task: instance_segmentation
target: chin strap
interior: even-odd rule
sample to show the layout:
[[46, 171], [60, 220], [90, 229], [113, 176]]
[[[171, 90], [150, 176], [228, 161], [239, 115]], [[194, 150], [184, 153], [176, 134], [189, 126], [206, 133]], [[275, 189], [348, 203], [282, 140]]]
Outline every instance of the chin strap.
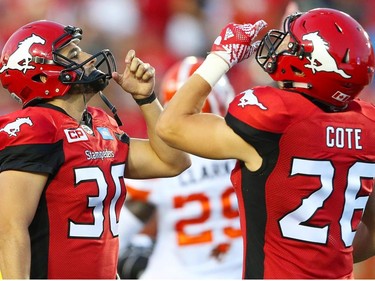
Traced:
[[117, 109], [116, 108], [108, 99], [102, 92], [103, 91], [99, 91], [99, 94], [103, 102], [106, 104], [113, 114], [114, 118], [119, 126], [121, 126], [123, 124], [117, 113]]
[[91, 129], [92, 127], [92, 119], [91, 114], [88, 113], [87, 108], [87, 104], [86, 97], [83, 93], [82, 97], [83, 95], [83, 100], [85, 107], [84, 112], [83, 110], [82, 118], [80, 122], [81, 126], [83, 124], [89, 126]]
[[277, 81], [278, 86], [282, 89], [299, 88], [309, 89], [312, 88], [312, 85], [307, 83], [300, 82], [288, 81]]

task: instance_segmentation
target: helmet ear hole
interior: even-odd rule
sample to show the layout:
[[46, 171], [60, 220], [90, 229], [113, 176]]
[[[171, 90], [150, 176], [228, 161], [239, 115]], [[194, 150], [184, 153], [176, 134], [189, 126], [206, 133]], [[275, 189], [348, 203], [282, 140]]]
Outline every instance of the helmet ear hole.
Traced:
[[303, 71], [300, 69], [292, 65], [291, 68], [294, 74], [299, 77], [304, 77], [305, 75], [304, 71]]
[[34, 75], [31, 79], [36, 82], [46, 83], [45, 82], [47, 81], [47, 77], [46, 76], [42, 74], [37, 74], [39, 75]]

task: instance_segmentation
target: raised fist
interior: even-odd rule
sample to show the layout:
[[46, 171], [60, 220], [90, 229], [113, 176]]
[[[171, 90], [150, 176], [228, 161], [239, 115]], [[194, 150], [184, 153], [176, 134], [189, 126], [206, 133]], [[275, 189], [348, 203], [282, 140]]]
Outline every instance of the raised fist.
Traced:
[[212, 46], [211, 52], [219, 56], [227, 62], [230, 68], [231, 67], [245, 59], [249, 58], [257, 49], [259, 45], [260, 41], [255, 41], [254, 43], [254, 38], [258, 35], [259, 31], [267, 25], [265, 21], [260, 20], [253, 24], [236, 24], [232, 23], [228, 24], [225, 28], [223, 28], [220, 34], [216, 39]]

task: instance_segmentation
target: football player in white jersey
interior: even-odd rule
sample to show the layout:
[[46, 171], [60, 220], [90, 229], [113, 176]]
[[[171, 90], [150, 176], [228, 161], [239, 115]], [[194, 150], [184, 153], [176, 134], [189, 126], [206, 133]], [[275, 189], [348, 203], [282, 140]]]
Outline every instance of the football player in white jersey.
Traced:
[[[132, 238], [155, 212], [157, 224], [157, 232], [154, 247], [145, 270], [139, 278], [144, 279], [240, 279], [242, 274], [243, 247], [239, 221], [237, 200], [230, 179], [230, 172], [236, 163], [232, 160], [212, 160], [191, 156], [192, 164], [190, 168], [177, 177], [151, 180], [126, 180], [128, 195], [123, 208], [120, 223], [120, 252], [119, 273], [122, 278], [130, 277], [123, 271], [129, 271], [131, 264], [138, 264], [134, 256], [129, 254], [126, 249]], [[161, 85], [161, 90], [165, 104], [169, 101], [177, 90], [194, 72], [202, 62], [201, 58], [193, 57], [187, 57], [173, 66], [165, 75]], [[234, 91], [225, 75], [215, 87], [202, 111], [224, 115], [230, 100], [234, 98]], [[143, 253], [141, 245], [139, 253]], [[145, 258], [140, 256], [139, 261]]]

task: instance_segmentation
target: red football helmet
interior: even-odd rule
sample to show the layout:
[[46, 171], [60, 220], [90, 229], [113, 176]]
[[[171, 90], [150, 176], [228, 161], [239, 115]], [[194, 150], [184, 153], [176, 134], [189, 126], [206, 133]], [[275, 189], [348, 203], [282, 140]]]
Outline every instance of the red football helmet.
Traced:
[[296, 13], [287, 17], [284, 23], [284, 31], [274, 30], [269, 31], [263, 39], [257, 52], [256, 59], [261, 66], [282, 88], [303, 93], [335, 108], [345, 108], [349, 101], [355, 98], [365, 86], [371, 83], [374, 73], [374, 52], [368, 35], [359, 23], [347, 14], [333, 9], [323, 8], [317, 8], [304, 13]]
[[[178, 90], [203, 62], [203, 58], [193, 56], [189, 56], [174, 64], [165, 74], [161, 83], [161, 94], [163, 97], [164, 104], [170, 101], [176, 92]], [[225, 114], [229, 104], [234, 97], [234, 91], [226, 75], [224, 75], [213, 88], [203, 107], [202, 112], [218, 114], [222, 116]]]
[[[115, 62], [113, 56], [109, 50], [104, 50], [94, 55], [82, 63], [78, 64], [66, 57], [59, 54], [60, 50], [72, 41], [77, 42], [82, 39], [82, 29], [71, 26], [64, 26], [58, 23], [45, 20], [30, 23], [18, 29], [8, 40], [3, 48], [0, 60], [0, 79], [4, 87], [19, 101], [25, 106], [34, 100], [49, 99], [64, 95], [70, 88], [72, 84], [81, 83], [93, 83], [100, 81], [106, 85], [108, 84], [107, 80], [111, 78], [111, 73], [116, 70]], [[96, 71], [87, 76], [85, 75], [83, 66], [94, 59], [96, 59]], [[42, 80], [42, 76], [46, 78]]]

